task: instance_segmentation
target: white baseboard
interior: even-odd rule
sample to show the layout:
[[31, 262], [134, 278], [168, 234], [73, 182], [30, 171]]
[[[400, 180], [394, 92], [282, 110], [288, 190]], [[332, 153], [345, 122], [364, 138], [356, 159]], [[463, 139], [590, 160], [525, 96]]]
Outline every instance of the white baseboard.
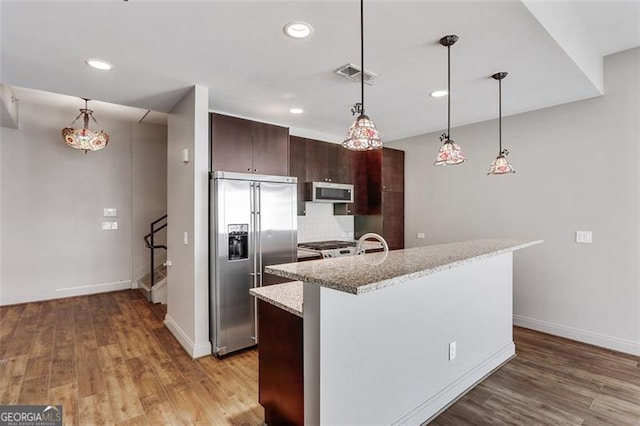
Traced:
[[55, 289], [40, 293], [35, 297], [32, 295], [26, 295], [12, 298], [0, 297], [0, 306], [34, 302], [79, 296], [95, 294], [114, 291], [125, 290], [133, 288], [131, 279], [122, 281], [95, 284]]
[[191, 357], [195, 359], [201, 357], [211, 355], [212, 353], [211, 345], [209, 341], [200, 343], [196, 345], [172, 318], [167, 314], [164, 321], [165, 325]]
[[634, 355], [640, 356], [640, 342], [615, 337], [563, 325], [514, 314], [513, 319], [514, 325], [543, 332], [554, 335], [601, 347]]
[[515, 356], [515, 344], [509, 343], [455, 381], [422, 403], [405, 416], [393, 423], [394, 425], [405, 424], [425, 424], [425, 419], [430, 420], [440, 414], [475, 386], [491, 374], [498, 368]]

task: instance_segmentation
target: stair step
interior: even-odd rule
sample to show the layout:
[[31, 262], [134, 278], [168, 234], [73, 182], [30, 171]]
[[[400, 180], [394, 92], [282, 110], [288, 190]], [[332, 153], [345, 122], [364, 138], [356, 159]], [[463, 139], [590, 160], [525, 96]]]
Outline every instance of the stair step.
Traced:
[[[162, 265], [154, 269], [154, 285], [161, 281], [167, 277], [167, 270], [166, 266]], [[139, 281], [147, 287], [151, 289], [151, 273], [149, 273], [139, 280]]]

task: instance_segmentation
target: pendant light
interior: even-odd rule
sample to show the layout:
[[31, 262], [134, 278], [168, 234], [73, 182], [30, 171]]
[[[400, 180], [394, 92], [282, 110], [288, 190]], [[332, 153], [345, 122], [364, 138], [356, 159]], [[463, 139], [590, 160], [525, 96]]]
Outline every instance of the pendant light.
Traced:
[[459, 145], [450, 139], [450, 127], [451, 105], [451, 71], [450, 50], [451, 46], [457, 42], [458, 38], [456, 35], [447, 35], [439, 40], [439, 43], [443, 46], [447, 47], [448, 55], [448, 93], [447, 97], [448, 103], [448, 114], [447, 133], [443, 133], [440, 137], [440, 140], [444, 142], [437, 155], [434, 165], [452, 165], [461, 164], [466, 161], [465, 156]]
[[[62, 136], [65, 141], [70, 147], [83, 150], [86, 154], [89, 151], [95, 151], [103, 149], [109, 143], [109, 135], [103, 130], [92, 130], [88, 128], [89, 122], [89, 118], [90, 116], [97, 125], [99, 124], [93, 115], [93, 111], [88, 109], [88, 99], [84, 98], [85, 104], [85, 108], [80, 109], [80, 113], [70, 125], [62, 129]], [[79, 129], [75, 129], [71, 126], [83, 115], [83, 127]]]
[[509, 74], [506, 72], [500, 72], [492, 75], [492, 79], [498, 80], [499, 86], [499, 150], [498, 155], [491, 165], [489, 170], [488, 175], [499, 175], [511, 173], [516, 173], [508, 161], [506, 157], [510, 152], [506, 149], [502, 149], [502, 127], [501, 123], [502, 115], [502, 107], [501, 109], [502, 99], [501, 88], [502, 80]]
[[382, 148], [382, 142], [378, 131], [372, 120], [365, 114], [364, 95], [364, 74], [365, 70], [364, 65], [364, 0], [360, 0], [360, 11], [361, 63], [360, 77], [361, 89], [361, 98], [360, 107], [356, 109], [359, 114], [355, 121], [348, 130], [346, 137], [342, 144], [343, 147], [355, 151], [364, 151]]

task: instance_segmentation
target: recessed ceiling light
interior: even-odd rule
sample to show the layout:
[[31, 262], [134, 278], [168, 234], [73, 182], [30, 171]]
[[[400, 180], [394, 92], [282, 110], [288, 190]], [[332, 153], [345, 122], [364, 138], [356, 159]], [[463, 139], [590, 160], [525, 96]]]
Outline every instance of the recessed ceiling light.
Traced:
[[301, 108], [291, 108], [289, 111], [290, 113], [295, 114], [301, 114], [305, 111]]
[[429, 95], [432, 97], [438, 98], [439, 97], [443, 97], [447, 95], [448, 94], [447, 90], [438, 90], [431, 92]]
[[305, 22], [299, 21], [293, 21], [295, 22], [290, 22], [285, 25], [283, 29], [284, 33], [288, 36], [296, 39], [305, 38], [309, 36], [313, 33], [313, 27], [309, 24]]
[[88, 59], [84, 61], [87, 65], [95, 69], [102, 70], [111, 70], [113, 67], [113, 65], [105, 61], [98, 59]]

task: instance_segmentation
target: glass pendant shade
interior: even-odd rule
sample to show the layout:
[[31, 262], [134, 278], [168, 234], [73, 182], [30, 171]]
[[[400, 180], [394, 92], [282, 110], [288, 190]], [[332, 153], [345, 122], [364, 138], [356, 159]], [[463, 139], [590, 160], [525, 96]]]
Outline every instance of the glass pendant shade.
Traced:
[[355, 151], [364, 151], [382, 148], [382, 142], [380, 138], [378, 130], [372, 120], [366, 115], [360, 115], [354, 122], [348, 130], [346, 137], [342, 144], [343, 147]]
[[511, 173], [515, 173], [515, 171], [511, 165], [503, 154], [499, 154], [496, 158], [492, 163], [489, 170], [488, 175], [498, 175]]
[[434, 165], [440, 166], [445, 165], [455, 165], [464, 163], [466, 161], [466, 157], [458, 144], [451, 140], [447, 139], [441, 147], [437, 155]]
[[[80, 114], [69, 127], [62, 128], [62, 137], [69, 146], [73, 148], [82, 150], [86, 153], [89, 151], [97, 151], [106, 147], [109, 141], [109, 135], [103, 130], [92, 130], [88, 128], [90, 115], [97, 125], [97, 122], [93, 116], [93, 111], [86, 108], [86, 104], [87, 100], [85, 100], [85, 108], [80, 109]], [[81, 117], [83, 117], [83, 128], [76, 129], [70, 126]]]

